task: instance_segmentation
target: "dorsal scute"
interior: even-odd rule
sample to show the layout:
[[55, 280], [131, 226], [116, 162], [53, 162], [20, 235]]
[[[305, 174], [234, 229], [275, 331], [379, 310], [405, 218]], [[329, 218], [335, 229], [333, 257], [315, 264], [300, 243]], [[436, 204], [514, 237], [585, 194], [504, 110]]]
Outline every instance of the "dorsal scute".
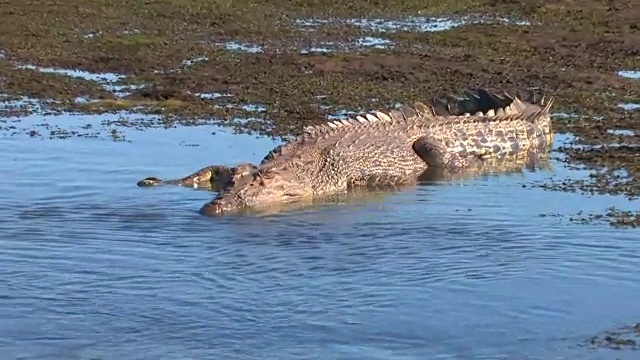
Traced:
[[389, 115], [382, 112], [376, 111], [376, 117], [384, 121], [390, 122], [391, 121], [392, 121], [391, 117]]
[[328, 132], [337, 131], [337, 130], [345, 127], [360, 126], [368, 126], [380, 122], [385, 123], [398, 122], [410, 120], [423, 115], [422, 110], [417, 110], [409, 106], [402, 106], [398, 109], [393, 109], [388, 112], [375, 111], [356, 116], [342, 119], [330, 120], [324, 123], [316, 125], [304, 126], [303, 133], [310, 136], [323, 134]]
[[413, 107], [415, 110], [419, 115], [424, 117], [429, 116], [433, 116], [435, 113], [432, 107], [428, 106], [422, 102], [418, 101], [414, 102]]
[[399, 107], [399, 111], [404, 115], [405, 120], [408, 120], [418, 116], [418, 112], [413, 108], [409, 106], [406, 105]]
[[529, 90], [525, 93], [518, 91], [511, 93], [505, 91], [501, 94], [482, 88], [465, 91], [464, 96], [449, 95], [439, 98], [433, 99], [428, 105], [421, 102], [415, 102], [412, 106], [404, 105], [386, 112], [376, 111], [344, 119], [330, 120], [324, 123], [305, 127], [303, 132], [305, 136], [318, 136], [353, 127], [364, 126], [373, 126], [378, 123], [405, 122], [420, 118], [434, 122], [431, 126], [447, 126], [454, 125], [453, 122], [477, 123], [491, 121], [513, 121], [530, 117], [521, 114], [526, 110], [536, 112], [544, 108], [553, 101], [552, 97], [547, 98], [543, 96], [536, 99], [535, 93]]
[[[446, 95], [432, 100], [431, 104], [436, 116], [452, 115], [461, 116], [486, 116], [493, 117], [504, 114], [519, 114], [535, 112], [546, 107], [551, 98], [546, 96], [536, 88], [521, 89], [510, 91], [505, 91], [501, 93], [488, 90], [484, 88], [478, 88], [466, 91], [463, 98], [458, 97], [451, 95]], [[503, 119], [500, 121], [509, 121]]]

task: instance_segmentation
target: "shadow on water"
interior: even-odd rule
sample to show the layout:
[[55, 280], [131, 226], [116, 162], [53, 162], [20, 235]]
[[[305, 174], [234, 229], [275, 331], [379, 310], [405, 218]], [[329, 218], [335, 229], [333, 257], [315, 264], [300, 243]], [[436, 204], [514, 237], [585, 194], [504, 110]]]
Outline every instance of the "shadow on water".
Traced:
[[[637, 233], [596, 225], [579, 225], [539, 214], [599, 211], [613, 204], [625, 208], [631, 203], [623, 198], [545, 191], [530, 185], [548, 180], [587, 175], [588, 171], [567, 169], [557, 153], [549, 166], [434, 183], [359, 201], [345, 201], [266, 216], [235, 216], [212, 219], [198, 215], [198, 208], [214, 194], [177, 187], [139, 188], [134, 183], [144, 176], [178, 177], [211, 163], [258, 162], [276, 143], [268, 139], [239, 135], [208, 125], [168, 129], [122, 129], [129, 142], [114, 142], [109, 135], [113, 123], [95, 137], [60, 139], [33, 138], [23, 131], [0, 137], [0, 226], [3, 234], [0, 241], [0, 297], [0, 348], [9, 358], [129, 358], [133, 353], [146, 358], [181, 356], [199, 358], [299, 357], [369, 359], [408, 358], [587, 358], [600, 355], [577, 345], [599, 330], [634, 321], [640, 315], [635, 300], [640, 289], [634, 272], [640, 264]], [[123, 114], [94, 116], [69, 115], [2, 119], [18, 128], [45, 122], [68, 128], [113, 121]], [[556, 147], [568, 140], [569, 135], [556, 136]]]

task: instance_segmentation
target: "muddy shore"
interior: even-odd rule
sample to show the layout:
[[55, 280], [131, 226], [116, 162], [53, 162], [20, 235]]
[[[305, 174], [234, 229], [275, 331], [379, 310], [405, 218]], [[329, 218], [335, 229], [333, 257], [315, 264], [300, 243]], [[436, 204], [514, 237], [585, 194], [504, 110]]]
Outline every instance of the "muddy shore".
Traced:
[[[129, 110], [163, 115], [158, 123], [144, 123], [148, 127], [209, 122], [231, 124], [240, 130], [276, 136], [295, 134], [302, 126], [322, 122], [330, 116], [392, 107], [396, 104], [460, 93], [469, 87], [484, 86], [499, 90], [535, 86], [555, 96], [555, 130], [574, 133], [576, 143], [562, 148], [568, 162], [597, 170], [592, 179], [549, 183], [542, 186], [554, 190], [623, 195], [633, 198], [640, 196], [640, 159], [637, 155], [640, 143], [640, 8], [632, 0], [590, 1], [582, 0], [528, 1], [524, 5], [510, 0], [408, 1], [397, 0], [343, 4], [321, 1], [273, 1], [268, 3], [246, 0], [207, 2], [186, 0], [131, 2], [116, 0], [105, 2], [58, 1], [37, 2], [9, 0], [0, 8], [0, 100], [7, 103], [23, 96], [44, 101], [50, 110], [95, 113]], [[639, 215], [613, 209], [608, 215], [586, 217], [586, 221], [610, 217], [614, 226], [639, 226]], [[98, 79], [40, 71], [44, 68], [80, 70], [111, 75]], [[27, 114], [32, 108], [5, 106], [0, 111], [2, 115]], [[236, 118], [249, 118], [253, 121], [233, 122]]]

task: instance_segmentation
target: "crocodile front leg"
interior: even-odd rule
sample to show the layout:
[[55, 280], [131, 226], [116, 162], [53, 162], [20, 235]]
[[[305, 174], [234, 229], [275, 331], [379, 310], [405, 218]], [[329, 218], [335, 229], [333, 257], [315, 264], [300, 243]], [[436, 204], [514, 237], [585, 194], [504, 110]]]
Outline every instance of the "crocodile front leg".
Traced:
[[254, 164], [245, 163], [235, 167], [231, 167], [219, 165], [213, 165], [204, 167], [193, 173], [183, 178], [165, 180], [155, 177], [148, 177], [136, 183], [140, 187], [149, 187], [161, 185], [168, 185], [187, 186], [195, 188], [201, 188], [215, 191], [219, 191], [229, 186], [239, 177], [249, 174], [257, 169]]
[[348, 182], [348, 188], [350, 189], [365, 188], [371, 190], [391, 190], [396, 189], [416, 183], [417, 176], [408, 176], [393, 174], [370, 174], [354, 179]]
[[456, 173], [462, 171], [469, 166], [474, 165], [482, 161], [483, 155], [469, 155], [451, 151], [442, 146], [428, 137], [422, 137], [414, 142], [413, 149], [420, 158], [431, 168], [438, 168], [446, 170], [452, 173]]

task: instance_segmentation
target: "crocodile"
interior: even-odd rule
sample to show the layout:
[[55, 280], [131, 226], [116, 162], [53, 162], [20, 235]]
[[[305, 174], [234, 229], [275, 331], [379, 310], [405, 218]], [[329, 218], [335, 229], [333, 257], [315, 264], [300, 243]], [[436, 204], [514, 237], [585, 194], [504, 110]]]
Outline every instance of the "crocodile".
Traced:
[[236, 166], [213, 165], [205, 167], [183, 178], [168, 180], [148, 177], [138, 182], [138, 186], [145, 187], [166, 184], [211, 189], [219, 194], [199, 209], [201, 214], [214, 216], [251, 209], [318, 199], [328, 196], [360, 190], [398, 189], [418, 183], [420, 176], [427, 170], [458, 174], [479, 166], [491, 158], [510, 156], [520, 153], [540, 153], [549, 150], [553, 139], [553, 132], [549, 113], [555, 97], [538, 96], [535, 91], [495, 92], [484, 88], [468, 89], [463, 97], [448, 96], [434, 99], [427, 104], [419, 101], [411, 105], [404, 105], [385, 112], [376, 111], [351, 118], [330, 121], [305, 127], [301, 134], [285, 144], [276, 147], [266, 155], [260, 164], [242, 163]]

